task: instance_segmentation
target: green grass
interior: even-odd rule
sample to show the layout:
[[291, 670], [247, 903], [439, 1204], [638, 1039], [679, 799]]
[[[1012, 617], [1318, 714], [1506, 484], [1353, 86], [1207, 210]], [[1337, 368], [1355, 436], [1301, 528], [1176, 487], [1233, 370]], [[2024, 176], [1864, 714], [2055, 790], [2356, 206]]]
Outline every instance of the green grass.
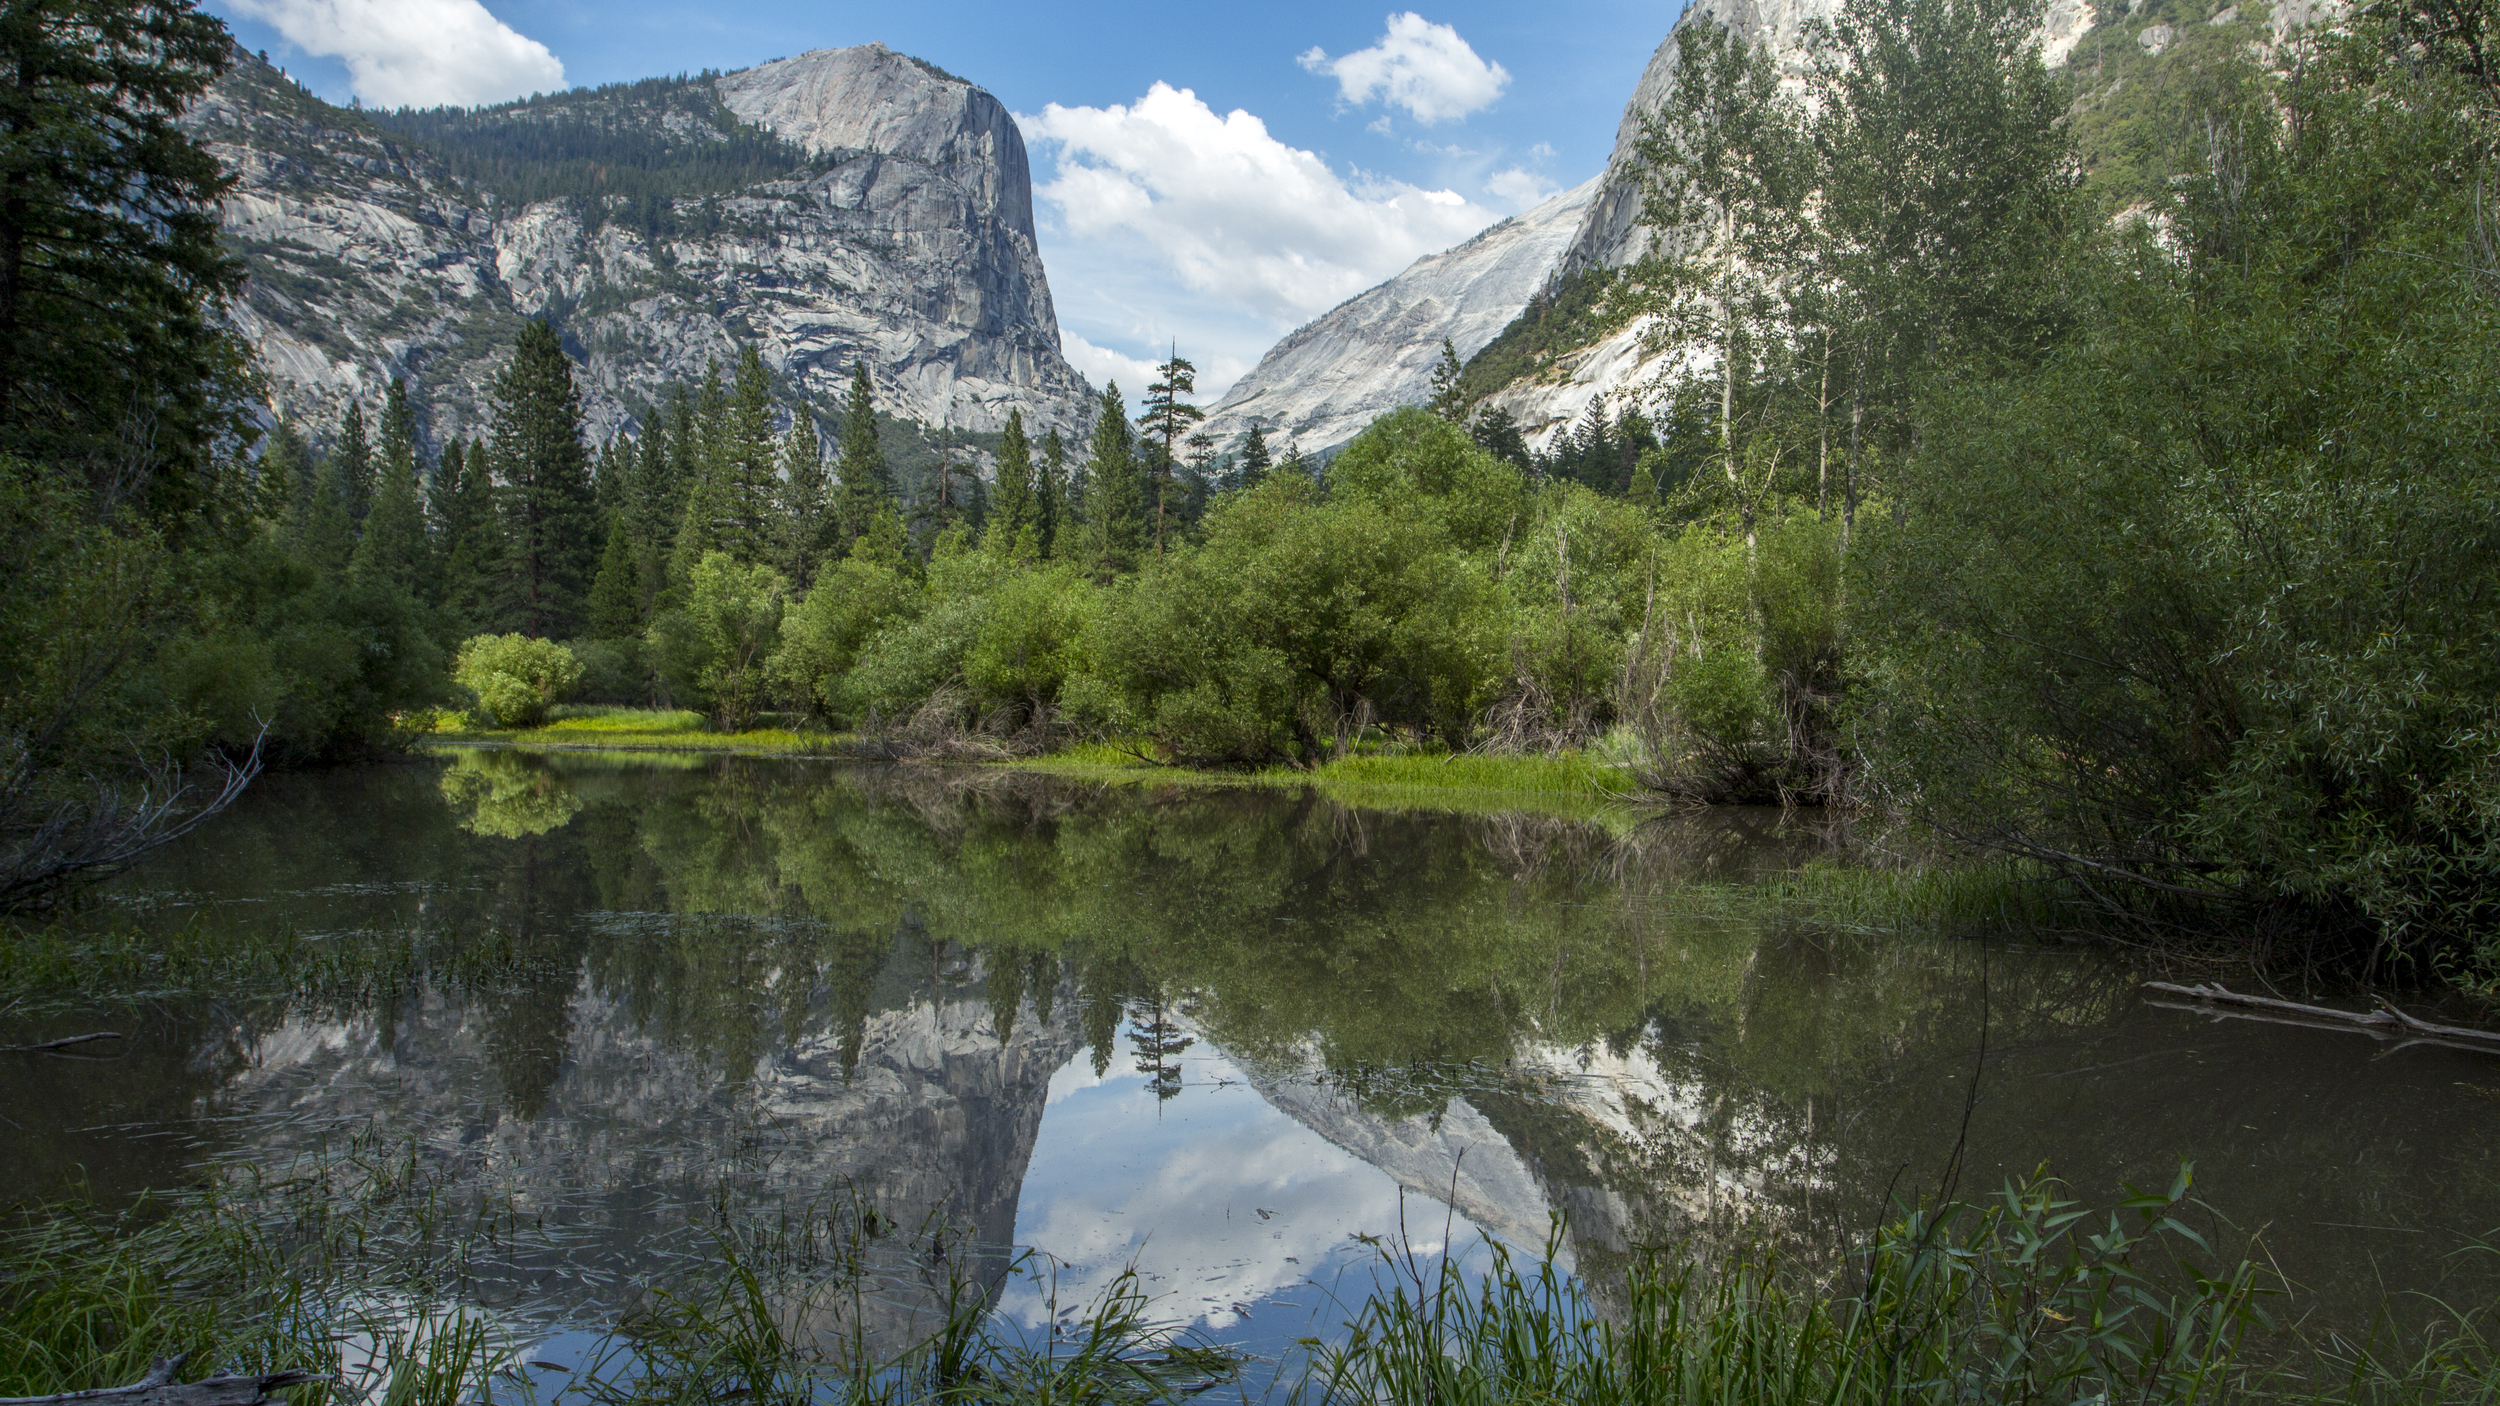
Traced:
[[455, 988], [489, 985], [515, 974], [515, 957], [507, 937], [494, 931], [461, 937], [418, 933], [368, 934], [328, 939], [304, 937], [291, 929], [263, 931], [245, 923], [195, 922], [168, 933], [120, 927], [94, 931], [68, 926], [0, 927], [0, 1010], [40, 1011], [62, 1003], [121, 1008], [177, 996], [215, 995], [241, 998], [280, 995], [320, 1008], [366, 1009], [379, 999], [415, 991], [424, 982]]
[[1005, 765], [1078, 779], [1123, 784], [1205, 787], [1247, 786], [1280, 789], [1313, 788], [1343, 803], [1371, 809], [1425, 809], [1474, 813], [1530, 811], [1590, 819], [1618, 809], [1631, 797], [1632, 783], [1625, 772], [1577, 750], [1556, 755], [1487, 755], [1426, 752], [1362, 752], [1305, 769], [1279, 765], [1252, 771], [1218, 771], [1160, 764], [1143, 755], [1143, 748], [1091, 740]]
[[449, 715], [425, 739], [436, 744], [495, 744], [539, 749], [582, 750], [698, 751], [748, 755], [840, 755], [855, 748], [852, 735], [785, 727], [758, 727], [734, 733], [712, 732], [704, 715], [695, 711], [559, 705], [542, 727], [509, 729], [479, 726], [467, 715]]
[[1890, 933], [1904, 930], [1965, 935], [2015, 932], [2048, 933], [2088, 930], [2102, 920], [2100, 911], [2082, 902], [2068, 883], [2034, 863], [2000, 858], [1955, 860], [1938, 858], [1907, 867], [1877, 868], [1828, 860], [1811, 862], [1766, 883], [1766, 896], [1828, 927], [1871, 933]]
[[[1366, 750], [1307, 769], [1283, 766], [1244, 771], [1221, 771], [1166, 765], [1152, 759], [1142, 745], [1083, 739], [1043, 756], [993, 764], [1093, 781], [1171, 786], [1317, 788], [1343, 802], [1370, 808], [1484, 811], [1530, 810], [1590, 817], [1632, 798], [1633, 784], [1626, 771], [1584, 751], [1551, 755], [1489, 755], [1397, 750], [1366, 744]], [[709, 752], [750, 755], [851, 755], [864, 751], [858, 735], [765, 727], [732, 734], [707, 731], [704, 715], [690, 711], [567, 706], [554, 709], [546, 725], [527, 729], [480, 728], [462, 716], [436, 728], [426, 740], [439, 745], [502, 745], [528, 749]]]
[[[2084, 1209], [2046, 1178], [2013, 1183], [1983, 1201], [1904, 1209], [1836, 1273], [1795, 1273], [1757, 1254], [1643, 1251], [1603, 1304], [1552, 1263], [1489, 1247], [1491, 1262], [1384, 1243], [1371, 1290], [1344, 1304], [1343, 1337], [1301, 1340], [1273, 1369], [1265, 1399], [1328, 1406], [2220, 1406], [2239, 1401], [2349, 1406], [2491, 1406], [2500, 1396], [2488, 1304], [2458, 1312], [2403, 1352], [2305, 1337], [2261, 1246], [2221, 1249], [2184, 1223], [2199, 1217], [2186, 1168], [2166, 1191], [2132, 1192], [2114, 1208]], [[296, 1406], [453, 1406], [482, 1399], [536, 1399], [516, 1368], [518, 1343], [469, 1305], [471, 1249], [507, 1254], [539, 1232], [528, 1214], [451, 1190], [416, 1149], [368, 1141], [269, 1171], [239, 1170], [114, 1216], [80, 1203], [26, 1206], [0, 1235], [0, 1395], [30, 1395], [126, 1384], [154, 1357], [192, 1352], [192, 1371], [304, 1368], [337, 1380], [298, 1392]], [[566, 1388], [601, 1406], [685, 1406], [735, 1400], [755, 1406], [1123, 1406], [1188, 1402], [1243, 1379], [1247, 1360], [1179, 1329], [1129, 1274], [1085, 1306], [1050, 1304], [1051, 1334], [1030, 1337], [991, 1311], [961, 1226], [906, 1233], [849, 1192], [769, 1219], [716, 1210], [711, 1257], [658, 1284]], [[900, 1292], [930, 1307], [906, 1334], [874, 1337], [866, 1306]], [[1015, 1267], [1048, 1292], [1048, 1265], [1026, 1257]]]

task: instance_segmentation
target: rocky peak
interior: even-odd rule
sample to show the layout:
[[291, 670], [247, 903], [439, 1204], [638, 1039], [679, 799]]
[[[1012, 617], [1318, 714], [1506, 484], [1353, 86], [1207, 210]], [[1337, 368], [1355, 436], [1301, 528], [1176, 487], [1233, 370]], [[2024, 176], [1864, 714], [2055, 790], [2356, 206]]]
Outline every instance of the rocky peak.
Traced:
[[977, 190], [987, 208], [1028, 239], [1034, 238], [1030, 170], [1021, 134], [1004, 105], [987, 92], [925, 62], [875, 44], [815, 50], [723, 76], [714, 83], [722, 102], [742, 120], [766, 129], [815, 156], [878, 153], [947, 169], [952, 177]]
[[670, 390], [757, 347], [786, 410], [837, 411], [855, 361], [867, 361], [879, 410], [924, 425], [993, 432], [1018, 408], [1034, 427], [1081, 435], [1090, 424], [1093, 390], [1065, 360], [1033, 229], [1030, 173], [1022, 140], [1004, 106], [978, 87], [880, 45], [816, 51], [728, 75], [611, 85], [463, 112], [363, 113], [327, 105], [248, 54], [185, 119], [239, 180], [222, 213], [251, 277], [235, 325], [263, 356], [273, 409], [325, 430], [352, 397], [373, 411], [389, 378], [406, 380], [432, 441], [482, 431], [488, 390], [525, 318], [553, 321], [581, 362], [578, 378], [593, 439], [632, 429]]

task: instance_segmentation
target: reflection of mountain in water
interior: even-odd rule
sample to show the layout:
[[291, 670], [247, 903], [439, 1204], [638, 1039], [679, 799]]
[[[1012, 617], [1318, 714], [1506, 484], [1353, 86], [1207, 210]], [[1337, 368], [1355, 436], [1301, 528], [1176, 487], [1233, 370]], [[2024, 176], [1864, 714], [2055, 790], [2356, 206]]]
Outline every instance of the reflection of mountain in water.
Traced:
[[[635, 1281], [665, 1273], [680, 1254], [708, 1250], [707, 1216], [720, 1203], [766, 1219], [840, 1207], [853, 1192], [904, 1233], [945, 1224], [982, 1247], [973, 1269], [986, 1281], [1003, 1272], [1020, 1187], [1042, 1117], [1050, 1076], [1079, 1046], [1066, 1004], [1053, 1021], [1024, 1008], [1002, 1040], [992, 1005], [969, 979], [868, 1015], [846, 1075], [845, 1031], [815, 1018], [745, 1068], [724, 1068], [666, 1039], [585, 978], [571, 995], [559, 1071], [526, 1117], [504, 1091], [484, 1005], [431, 993], [402, 1006], [395, 1019], [289, 1020], [259, 1039], [250, 1068], [218, 1096], [224, 1112], [251, 1122], [265, 1156], [278, 1161], [369, 1125], [394, 1144], [407, 1139], [447, 1182], [453, 1206], [490, 1197], [544, 1232], [484, 1276], [548, 1313], [613, 1312]], [[888, 1294], [875, 1301], [890, 1321], [926, 1309], [924, 1296]], [[974, 963], [957, 963], [957, 977], [978, 976]]]
[[[1566, 1219], [1560, 1264], [1617, 1267], [1639, 1246], [1703, 1240], [1718, 1232], [1775, 1227], [1796, 1198], [1812, 1196], [1811, 1148], [1780, 1114], [1749, 1100], [1739, 1109], [1729, 1093], [1664, 1070], [1646, 1049], [1570, 1048], [1527, 1040], [1501, 1077], [1425, 1113], [1379, 1113], [1329, 1083], [1315, 1055], [1302, 1070], [1256, 1069], [1249, 1077], [1272, 1105], [1332, 1143], [1380, 1168], [1410, 1192], [1439, 1199], [1521, 1251], [1533, 1253], [1545, 1246], [1557, 1213]], [[1611, 1287], [1617, 1275], [1599, 1273], [1594, 1281]]]

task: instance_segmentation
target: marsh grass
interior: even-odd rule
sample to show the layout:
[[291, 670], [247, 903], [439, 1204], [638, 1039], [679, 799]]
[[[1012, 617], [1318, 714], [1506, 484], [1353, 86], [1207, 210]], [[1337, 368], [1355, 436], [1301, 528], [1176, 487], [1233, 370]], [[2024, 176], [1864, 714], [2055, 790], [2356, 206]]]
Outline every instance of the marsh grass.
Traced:
[[551, 709], [548, 720], [539, 727], [506, 729], [481, 726], [466, 714], [444, 714], [426, 738], [430, 743], [452, 745], [484, 743], [566, 750], [696, 751], [751, 755], [842, 755], [863, 749], [858, 737], [795, 726], [757, 727], [730, 733], [711, 731], [705, 715], [691, 710], [649, 709], [566, 705]]
[[2069, 882], [2037, 865], [2009, 859], [1937, 859], [1915, 864], [1879, 867], [1834, 861], [1816, 861], [1764, 881], [1764, 896], [1774, 904], [1826, 927], [1864, 933], [1915, 933], [1955, 935], [2105, 935], [2111, 927], [2103, 911], [2074, 892]]
[[[490, 1314], [472, 1305], [483, 1265], [540, 1233], [530, 1216], [455, 1188], [421, 1146], [365, 1138], [278, 1168], [228, 1167], [195, 1191], [152, 1197], [114, 1213], [80, 1200], [20, 1207], [0, 1236], [0, 1396], [40, 1395], [128, 1384], [158, 1358], [187, 1354], [191, 1372], [309, 1370], [330, 1383], [297, 1391], [296, 1405], [439, 1406], [540, 1399], [519, 1352], [545, 1325]], [[986, 1253], [957, 1225], [901, 1227], [848, 1191], [766, 1221], [716, 1203], [712, 1258], [670, 1281], [651, 1283], [564, 1392], [594, 1406], [682, 1406], [723, 1401], [798, 1406], [829, 1402], [1178, 1403], [1237, 1375], [1239, 1359], [1160, 1318], [1133, 1273], [1078, 1309], [1049, 1298], [1052, 1327], [1035, 1340], [991, 1312], [991, 1290], [1006, 1273], [1048, 1274], [1037, 1260]], [[896, 1302], [923, 1308], [895, 1319]]]
[[[2132, 1192], [2113, 1209], [2086, 1210], [2045, 1177], [2014, 1183], [1978, 1202], [1905, 1209], [1847, 1263], [1798, 1273], [1766, 1256], [1643, 1253], [1603, 1301], [1554, 1265], [1563, 1231], [1534, 1262], [1488, 1241], [1489, 1262], [1382, 1244], [1380, 1273], [1333, 1340], [1308, 1339], [1254, 1389], [1289, 1406], [1531, 1406], [2215, 1406], [2238, 1401], [2348, 1406], [2489, 1406], [2500, 1398], [2487, 1305], [2455, 1312], [2418, 1342], [2304, 1343], [2280, 1322], [2294, 1302], [2256, 1253], [2224, 1253], [2191, 1226], [2186, 1171], [2166, 1191]], [[196, 1370], [313, 1370], [335, 1384], [300, 1390], [297, 1405], [445, 1406], [539, 1400], [518, 1351], [533, 1329], [468, 1307], [473, 1260], [530, 1233], [527, 1220], [489, 1201], [450, 1196], [419, 1147], [366, 1143], [274, 1171], [232, 1170], [200, 1189], [107, 1214], [77, 1202], [24, 1208], [0, 1239], [0, 1396], [85, 1389], [133, 1381], [152, 1358], [188, 1351]], [[1177, 1406], [1225, 1386], [1251, 1393], [1243, 1358], [1164, 1319], [1134, 1273], [1079, 1306], [1061, 1304], [1049, 1263], [974, 1245], [959, 1226], [900, 1227], [848, 1190], [791, 1214], [747, 1219], [718, 1204], [711, 1258], [646, 1291], [562, 1393], [585, 1406], [820, 1406], [835, 1402], [877, 1406]], [[1045, 1292], [1046, 1326], [1026, 1333], [993, 1310], [994, 1290], [1009, 1273], [1033, 1276]]]
[[2008, 1185], [1991, 1200], [1904, 1211], [1845, 1272], [1821, 1283], [1745, 1255], [1714, 1265], [1652, 1253], [1636, 1256], [1621, 1294], [1602, 1306], [1553, 1266], [1555, 1245], [1532, 1267], [1493, 1245], [1491, 1270], [1472, 1286], [1453, 1259], [1428, 1268], [1391, 1249], [1392, 1287], [1360, 1304], [1341, 1343], [1310, 1342], [1313, 1392], [1323, 1400], [1461, 1405], [1546, 1402], [1750, 1406], [1959, 1406], [2202, 1406], [2237, 1401], [2348, 1403], [2352, 1406], [2486, 1406], [2500, 1398], [2486, 1308], [2453, 1313], [2409, 1354], [2371, 1351], [2334, 1339], [2309, 1345], [2276, 1320], [2287, 1290], [2255, 1256], [2225, 1256], [2186, 1223], [2186, 1169], [2166, 1192], [2133, 1192], [2112, 1211], [2085, 1210], [2045, 1177]]
[[379, 1001], [411, 994], [429, 982], [443, 989], [489, 989], [522, 973], [509, 936], [493, 929], [463, 933], [417, 930], [314, 937], [288, 927], [266, 928], [203, 916], [179, 927], [149, 932], [130, 925], [0, 927], [0, 1010], [34, 1013], [65, 1002], [120, 1009], [174, 996], [283, 997], [314, 1009], [367, 1010]]

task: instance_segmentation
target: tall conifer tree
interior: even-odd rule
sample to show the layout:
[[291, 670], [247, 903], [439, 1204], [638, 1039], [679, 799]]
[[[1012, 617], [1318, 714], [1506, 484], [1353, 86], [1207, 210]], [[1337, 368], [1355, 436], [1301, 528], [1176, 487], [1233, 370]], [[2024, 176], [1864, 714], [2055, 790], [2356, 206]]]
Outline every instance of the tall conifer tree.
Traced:
[[582, 441], [582, 413], [569, 359], [550, 324], [535, 320], [524, 327], [511, 362], [492, 390], [493, 461], [504, 480], [507, 606], [511, 623], [533, 636], [558, 636], [578, 626], [599, 543], [588, 453]]
[[419, 600], [433, 577], [413, 457], [401, 454], [386, 456], [373, 505], [350, 561], [349, 578], [361, 584], [385, 586]]
[[1272, 466], [1272, 456], [1262, 427], [1253, 424], [1246, 437], [1238, 467], [1240, 486], [1245, 489], [1255, 488], [1268, 474]]
[[803, 404], [794, 412], [792, 425], [781, 446], [779, 537], [782, 571], [800, 590], [812, 585], [818, 565], [837, 544], [839, 536], [823, 449], [812, 412]]
[[632, 639], [643, 631], [643, 596], [634, 550], [624, 514], [620, 511], [608, 515], [605, 547], [589, 593], [587, 609], [587, 631], [590, 638], [607, 640]]
[[1084, 555], [1087, 567], [1105, 578], [1135, 569], [1145, 541], [1144, 495], [1133, 437], [1116, 381], [1103, 393], [1086, 469]]
[[1158, 379], [1149, 385], [1137, 425], [1145, 447], [1153, 498], [1153, 548], [1159, 558], [1163, 553], [1167, 520], [1174, 494], [1173, 476], [1178, 467], [1180, 451], [1192, 428], [1205, 419], [1202, 411], [1182, 398], [1194, 393], [1194, 365], [1175, 351], [1158, 370]]
[[774, 432], [770, 380], [754, 345], [742, 348], [726, 402], [722, 459], [728, 520], [723, 529], [726, 547], [743, 564], [758, 564], [775, 559], [782, 544], [775, 529], [778, 447]]
[[1074, 516], [1070, 499], [1065, 443], [1059, 431], [1054, 427], [1043, 439], [1041, 456], [1036, 470], [1035, 517], [1039, 554], [1046, 559], [1055, 558], [1059, 552], [1061, 535]]
[[329, 454], [335, 459], [336, 492], [351, 527], [359, 530], [372, 505], [376, 479], [367, 424], [359, 403], [351, 400], [342, 417], [339, 432]]
[[656, 411], [645, 426], [637, 446], [638, 463], [626, 512], [641, 593], [641, 609], [646, 620], [656, 609], [674, 532], [683, 511], [683, 483], [677, 476], [677, 459], [671, 448], [672, 435], [664, 415]]
[[1020, 409], [1013, 409], [1001, 440], [985, 546], [992, 555], [1010, 561], [1036, 559], [1040, 552], [1032, 453]]
[[866, 358], [856, 360], [840, 429], [838, 468], [841, 531], [847, 541], [867, 533], [879, 510], [893, 501], [892, 479], [880, 447]]

